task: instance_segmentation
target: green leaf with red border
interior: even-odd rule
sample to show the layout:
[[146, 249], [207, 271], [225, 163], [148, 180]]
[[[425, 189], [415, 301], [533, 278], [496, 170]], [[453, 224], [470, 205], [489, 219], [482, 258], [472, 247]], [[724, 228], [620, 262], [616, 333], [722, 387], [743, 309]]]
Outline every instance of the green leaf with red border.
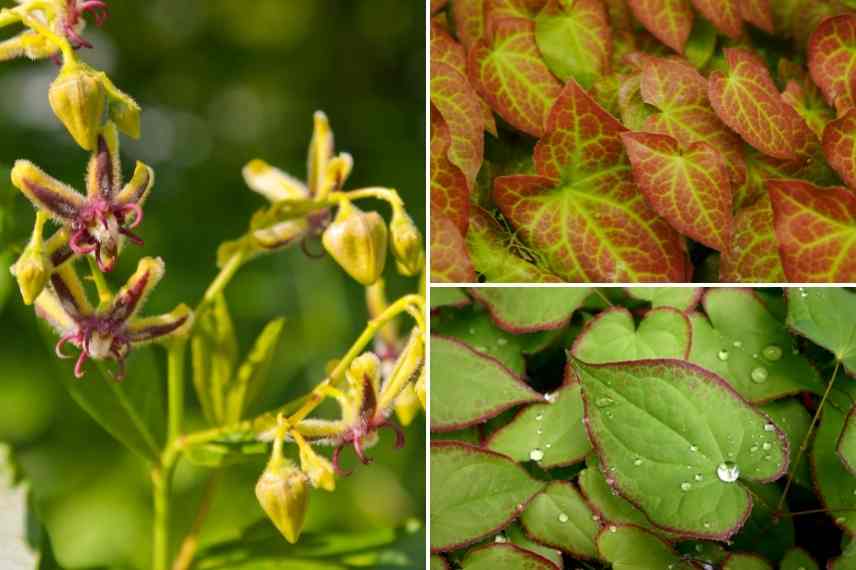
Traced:
[[[822, 504], [836, 524], [851, 536], [856, 532], [856, 477], [845, 466], [836, 450], [840, 436], [845, 426], [845, 415], [833, 406], [827, 405], [823, 409], [820, 425], [816, 433], [811, 453], [811, 463], [816, 489]], [[852, 381], [844, 377], [843, 381]]]
[[764, 62], [755, 53], [742, 49], [730, 48], [725, 50], [728, 72], [714, 71], [709, 77], [709, 97], [715, 112], [723, 122], [739, 134], [748, 143], [771, 157], [793, 161], [799, 157], [795, 149], [804, 148], [808, 128], [796, 112], [783, 101]]
[[763, 194], [754, 203], [739, 210], [734, 217], [734, 228], [731, 246], [722, 253], [720, 260], [720, 278], [722, 282], [745, 283], [780, 283], [786, 281], [778, 248], [778, 243], [775, 233], [772, 207], [768, 195]]
[[666, 568], [672, 570], [692, 570], [696, 567], [683, 559], [673, 548], [670, 544], [655, 534], [634, 526], [617, 525], [603, 530], [597, 538], [597, 545], [598, 549], [614, 570], [637, 570], [653, 568]]
[[708, 144], [702, 142], [694, 143], [682, 150], [674, 138], [667, 135], [648, 133], [623, 133], [622, 138], [631, 163], [634, 180], [654, 210], [663, 217], [679, 232], [716, 250], [722, 251], [728, 248], [731, 240], [733, 222], [731, 213], [732, 197], [730, 178], [725, 162], [720, 153]]
[[822, 145], [824, 153], [830, 165], [841, 177], [849, 187], [856, 188], [856, 108], [851, 108], [842, 116], [828, 124], [823, 133]]
[[[468, 188], [466, 178], [462, 171], [449, 160], [447, 155], [451, 144], [451, 135], [446, 122], [435, 106], [431, 105], [430, 143], [431, 155], [430, 174], [431, 180], [430, 199], [432, 221], [435, 216], [441, 216], [454, 225], [461, 236], [466, 232], [470, 205]], [[441, 224], [440, 231], [446, 232]], [[452, 239], [446, 242], [452, 244]]]
[[856, 404], [850, 410], [846, 418], [844, 427], [841, 433], [837, 446], [837, 452], [845, 467], [849, 470], [851, 474], [856, 475]]
[[856, 14], [843, 14], [825, 20], [819, 24], [810, 37], [808, 48], [808, 66], [812, 78], [821, 90], [829, 104], [843, 111], [853, 106], [856, 96], [854, 81], [856, 81]]
[[487, 544], [469, 551], [462, 561], [462, 570], [495, 570], [505, 568], [512, 568], [522, 570], [558, 570], [558, 566], [549, 560], [538, 554], [512, 544], [506, 543], [502, 544]]
[[538, 295], [532, 295], [528, 288], [490, 287], [488, 288], [474, 288], [470, 290], [471, 296], [485, 305], [497, 326], [506, 331], [518, 334], [561, 328], [568, 324], [576, 310], [580, 308], [591, 293], [591, 288], [586, 287], [564, 288], [549, 288], [539, 291]]
[[757, 555], [744, 553], [731, 553], [723, 563], [722, 570], [774, 570], [769, 562]]
[[713, 23], [719, 31], [733, 39], [739, 38], [742, 34], [743, 30], [743, 15], [740, 8], [740, 2], [746, 0], [692, 0], [693, 4], [700, 13]]
[[542, 492], [535, 496], [521, 517], [521, 521], [529, 536], [538, 542], [571, 554], [574, 558], [591, 559], [597, 556], [595, 540], [601, 525], [595, 521], [590, 507], [573, 484], [565, 481], [552, 481]]
[[549, 69], [562, 81], [573, 78], [584, 87], [588, 89], [608, 71], [612, 48], [611, 32], [607, 14], [601, 0], [550, 0], [537, 16], [535, 22], [536, 43]]
[[547, 134], [536, 145], [534, 156], [537, 176], [521, 175], [498, 177], [494, 182], [494, 200], [525, 242], [543, 254], [551, 271], [568, 281], [625, 282], [684, 281], [689, 272], [680, 239], [676, 232], [646, 204], [644, 198], [633, 183], [629, 166], [620, 137], [625, 128], [596, 103], [574, 80], [569, 80], [550, 115]]
[[628, 3], [636, 17], [649, 32], [662, 42], [679, 53], [683, 53], [686, 42], [690, 35], [693, 24], [693, 12], [687, 0], [628, 0]]
[[439, 283], [466, 283], [475, 282], [477, 278], [468, 254], [464, 239], [456, 225], [439, 212], [432, 211], [430, 225], [431, 239], [430, 243], [431, 259], [431, 281]]
[[548, 69], [537, 48], [533, 22], [526, 20], [508, 18], [491, 21], [490, 41], [480, 40], [469, 51], [469, 75], [478, 91], [498, 114], [515, 128], [534, 136], [541, 136], [544, 132], [549, 112], [561, 90], [561, 85]]
[[802, 180], [771, 180], [767, 183], [774, 215], [774, 224], [786, 278], [792, 282], [856, 282], [856, 194], [843, 187], [820, 188]]

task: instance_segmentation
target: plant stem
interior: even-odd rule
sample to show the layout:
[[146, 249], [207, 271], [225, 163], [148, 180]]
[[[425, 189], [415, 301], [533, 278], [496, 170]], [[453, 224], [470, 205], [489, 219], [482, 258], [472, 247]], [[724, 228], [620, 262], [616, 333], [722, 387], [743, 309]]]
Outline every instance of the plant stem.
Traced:
[[95, 260], [92, 256], [87, 255], [86, 258], [90, 268], [91, 278], [95, 284], [99, 300], [99, 309], [107, 306], [112, 302], [113, 296], [111, 291], [102, 273]]
[[218, 469], [210, 477], [207, 484], [196, 515], [193, 522], [190, 530], [184, 539], [171, 570], [187, 570], [190, 566], [192, 562], [199, 545], [199, 535], [210, 510], [211, 504], [215, 495], [223, 475], [222, 470]]
[[244, 260], [245, 254], [241, 251], [237, 251], [229, 259], [225, 265], [221, 268], [220, 272], [212, 282], [206, 291], [200, 304], [201, 305], [212, 302], [217, 295], [225, 289], [229, 282], [241, 266]]
[[153, 537], [153, 561], [152, 566], [153, 570], [168, 570], [169, 558], [169, 538], [168, 534], [169, 522], [169, 503], [171, 468], [167, 469], [163, 466], [158, 466], [153, 469], [151, 477], [153, 486], [154, 506]]
[[167, 349], [168, 365], [168, 430], [167, 443], [171, 443], [181, 435], [184, 405], [184, 369], [186, 340], [179, 339], [169, 345]]

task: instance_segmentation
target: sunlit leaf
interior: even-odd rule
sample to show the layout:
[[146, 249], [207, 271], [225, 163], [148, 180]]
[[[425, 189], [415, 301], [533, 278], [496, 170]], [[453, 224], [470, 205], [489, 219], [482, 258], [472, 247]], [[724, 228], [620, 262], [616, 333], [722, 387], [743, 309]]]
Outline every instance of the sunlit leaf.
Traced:
[[847, 371], [851, 373], [856, 372], [856, 293], [840, 288], [788, 288], [786, 292], [788, 303], [787, 325], [794, 331], [832, 352], [835, 357], [841, 361]]
[[486, 306], [497, 326], [515, 334], [560, 328], [568, 323], [574, 311], [581, 307], [586, 298], [591, 294], [591, 289], [586, 287], [578, 288], [551, 288], [541, 291], [539, 295], [533, 297], [529, 289], [523, 288], [501, 288], [491, 287], [471, 289], [470, 294]]
[[774, 570], [769, 562], [758, 556], [752, 554], [740, 553], [733, 553], [725, 561], [722, 567], [723, 570]]
[[685, 44], [691, 32], [693, 21], [693, 13], [688, 0], [628, 0], [628, 3], [637, 19], [659, 40], [677, 52], [683, 53]]
[[595, 538], [601, 527], [593, 518], [593, 513], [574, 485], [568, 482], [553, 481], [533, 499], [522, 515], [521, 521], [529, 536], [541, 543], [569, 553], [576, 558], [596, 558]]
[[694, 567], [682, 559], [678, 553], [674, 551], [670, 544], [652, 533], [637, 527], [618, 525], [604, 529], [597, 538], [598, 549], [606, 560], [610, 562], [614, 570], [640, 570], [644, 568], [670, 568], [674, 570], [692, 570]]
[[854, 95], [853, 73], [856, 62], [856, 16], [852, 14], [844, 14], [824, 20], [812, 33], [808, 47], [808, 65], [812, 78], [820, 88], [829, 104], [840, 110], [845, 110], [853, 106], [855, 99]]

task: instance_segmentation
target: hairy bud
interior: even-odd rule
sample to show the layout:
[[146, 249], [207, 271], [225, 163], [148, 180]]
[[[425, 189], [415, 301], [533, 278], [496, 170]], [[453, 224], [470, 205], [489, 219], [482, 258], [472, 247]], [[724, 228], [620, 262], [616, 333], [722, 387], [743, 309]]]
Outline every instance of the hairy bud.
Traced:
[[329, 491], [335, 490], [335, 470], [332, 464], [327, 458], [317, 454], [308, 444], [300, 447], [300, 454], [301, 468], [308, 477], [313, 487]]
[[64, 65], [60, 73], [51, 86], [49, 92], [49, 102], [54, 112], [77, 143], [86, 150], [94, 150], [107, 104], [107, 96], [98, 73], [83, 64], [72, 62]]
[[390, 224], [391, 248], [396, 261], [396, 267], [401, 274], [407, 276], [416, 276], [422, 271], [424, 264], [423, 237], [421, 233], [409, 215], [401, 208], [396, 208], [393, 212], [392, 220]]
[[10, 269], [11, 273], [16, 277], [25, 305], [31, 305], [43, 290], [52, 270], [52, 263], [43, 250], [28, 247], [17, 261]]
[[336, 218], [325, 231], [322, 237], [323, 245], [328, 252], [350, 276], [360, 283], [367, 286], [376, 282], [381, 275], [385, 266], [387, 242], [387, 230], [384, 220], [375, 212], [364, 212], [346, 201], [340, 207]]
[[255, 492], [259, 502], [265, 512], [289, 543], [296, 543], [302, 531], [308, 504], [307, 476], [291, 462], [275, 453], [256, 485]]

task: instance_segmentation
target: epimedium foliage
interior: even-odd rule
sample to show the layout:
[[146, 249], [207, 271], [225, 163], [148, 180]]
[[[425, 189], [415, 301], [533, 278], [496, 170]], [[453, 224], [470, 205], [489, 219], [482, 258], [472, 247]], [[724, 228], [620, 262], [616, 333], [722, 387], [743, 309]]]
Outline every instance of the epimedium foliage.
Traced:
[[[407, 426], [424, 406], [424, 257], [422, 237], [396, 190], [382, 187], [344, 189], [354, 161], [348, 153], [335, 153], [333, 132], [324, 113], [316, 112], [304, 182], [256, 158], [242, 170], [246, 185], [269, 202], [254, 214], [244, 235], [220, 245], [217, 257], [219, 272], [193, 310], [186, 303], [160, 316], [140, 316], [144, 303], [166, 273], [163, 258], [144, 257], [122, 288], [115, 293], [107, 282], [128, 242], [143, 245], [143, 206], [156, 180], [153, 169], [139, 162], [126, 183], [119, 158], [119, 133], [139, 138], [141, 107], [114, 86], [107, 76], [84, 63], [76, 50], [93, 46], [82, 36], [86, 13], [93, 12], [99, 26], [105, 22], [109, 7], [100, 0], [21, 0], [16, 7], [0, 9], [0, 26], [23, 25], [24, 30], [0, 44], [0, 57], [52, 58], [61, 69], [48, 94], [51, 107], [79, 146], [90, 153], [84, 194], [57, 180], [26, 159], [17, 161], [11, 171], [11, 183], [37, 208], [32, 236], [12, 268], [24, 302], [59, 333], [56, 356], [70, 359], [69, 344], [77, 350], [76, 363], [63, 381], [79, 404], [117, 440], [146, 460], [151, 476], [154, 504], [151, 569], [188, 568], [230, 560], [248, 564], [283, 564], [299, 560], [303, 567], [318, 567], [360, 551], [364, 561], [378, 561], [402, 533], [329, 538], [329, 548], [283, 548], [282, 537], [292, 544], [299, 542], [312, 488], [334, 492], [337, 478], [350, 474], [340, 466], [341, 451], [350, 447], [364, 465], [372, 462], [366, 450], [378, 442], [380, 429], [390, 427], [400, 448], [405, 437], [394, 417]], [[286, 321], [274, 318], [261, 332], [247, 355], [240, 359], [237, 337], [224, 292], [232, 277], [250, 260], [300, 243], [307, 255], [320, 246], [349, 275], [363, 286], [370, 319], [356, 341], [331, 363], [327, 374], [308, 394], [252, 418], [247, 412], [265, 384], [277, 375], [270, 365]], [[173, 476], [179, 458], [216, 471], [266, 454], [271, 457], [255, 488], [259, 504], [281, 535], [277, 541], [254, 530], [238, 544], [226, 544], [197, 555], [198, 534], [216, 487], [213, 483], [179, 552], [169, 534]], [[156, 342], [167, 350], [166, 383], [140, 374], [125, 362], [138, 345]], [[192, 384], [209, 426], [199, 432], [184, 429], [185, 357], [191, 351]], [[420, 279], [412, 292], [390, 302], [386, 298], [383, 273], [390, 255], [399, 274]], [[360, 210], [356, 201], [378, 199], [392, 208], [389, 224], [378, 212]], [[318, 413], [319, 405], [331, 399], [340, 411], [331, 418]], [[102, 365], [107, 359], [117, 362], [115, 372]], [[319, 451], [322, 446], [333, 447], [331, 459]], [[59, 227], [46, 236], [48, 220]], [[167, 415], [158, 410], [165, 396]]]
[[840, 0], [451, 0], [431, 2], [431, 206], [433, 279], [438, 282], [713, 282], [848, 282], [856, 279], [853, 252], [856, 171], [853, 49], [856, 45], [856, 12], [852, 3]]
[[837, 288], [745, 289], [675, 287], [612, 289], [572, 288], [472, 288], [432, 288], [431, 356], [431, 568], [744, 569], [853, 568], [856, 500], [856, 390], [851, 377], [856, 335], [856, 292]]

